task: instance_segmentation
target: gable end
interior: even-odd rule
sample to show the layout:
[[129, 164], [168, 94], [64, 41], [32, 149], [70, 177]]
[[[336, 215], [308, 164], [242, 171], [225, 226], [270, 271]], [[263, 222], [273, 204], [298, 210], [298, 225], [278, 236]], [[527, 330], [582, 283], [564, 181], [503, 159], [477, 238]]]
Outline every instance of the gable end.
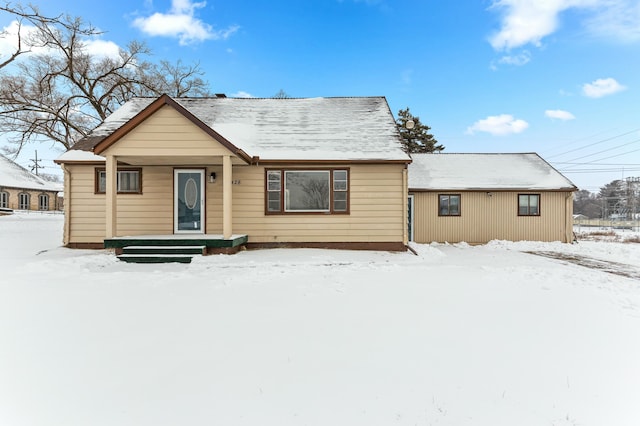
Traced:
[[235, 155], [247, 163], [250, 164], [256, 160], [211, 128], [166, 94], [164, 94], [157, 99], [126, 123], [94, 146], [93, 150], [96, 155], [99, 155], [133, 130], [167, 104], [190, 121]]

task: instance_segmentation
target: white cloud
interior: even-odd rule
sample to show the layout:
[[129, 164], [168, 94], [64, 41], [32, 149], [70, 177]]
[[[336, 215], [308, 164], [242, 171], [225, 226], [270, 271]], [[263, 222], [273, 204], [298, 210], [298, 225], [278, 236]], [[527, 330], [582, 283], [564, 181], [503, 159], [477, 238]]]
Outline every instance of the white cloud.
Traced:
[[171, 10], [167, 13], [159, 13], [157, 12], [146, 18], [140, 17], [134, 20], [133, 25], [145, 33], [151, 36], [157, 36], [174, 37], [178, 38], [181, 45], [186, 45], [191, 43], [209, 40], [225, 39], [238, 30], [239, 26], [232, 26], [224, 30], [216, 30], [210, 25], [195, 17], [196, 10], [206, 6], [206, 2], [194, 2], [190, 0], [172, 0], [172, 5]]
[[567, 111], [561, 110], [546, 110], [544, 115], [550, 118], [566, 121], [575, 119], [575, 116], [571, 113]]
[[[20, 30], [22, 50], [31, 52], [26, 54], [39, 53], [60, 53], [53, 49], [37, 45], [33, 46], [30, 41], [37, 31], [36, 27], [23, 24], [20, 28], [17, 21], [13, 21], [7, 27], [3, 28], [0, 32], [0, 61], [12, 54], [18, 49], [18, 30]], [[119, 57], [120, 48], [116, 43], [96, 38], [82, 40], [84, 48], [84, 50], [93, 56], [100, 57], [111, 57], [115, 58]]]
[[239, 91], [231, 95], [231, 97], [238, 98], [252, 98], [256, 97], [247, 92], [243, 91]]
[[505, 114], [494, 116], [490, 116], [485, 119], [475, 122], [472, 126], [468, 127], [466, 133], [469, 134], [473, 134], [476, 132], [486, 132], [495, 135], [507, 135], [520, 133], [529, 127], [529, 124], [525, 121], [521, 119], [516, 119], [511, 115]]
[[504, 56], [498, 61], [500, 64], [518, 66], [522, 66], [528, 63], [531, 59], [531, 55], [529, 51], [524, 51], [517, 55], [510, 55]]
[[18, 49], [18, 33], [20, 33], [22, 40], [22, 50], [41, 51], [45, 49], [38, 47], [32, 47], [29, 43], [29, 38], [37, 32], [36, 28], [34, 26], [22, 25], [21, 27], [17, 21], [12, 21], [10, 24], [0, 30], [0, 60], [6, 56], [11, 55]]
[[531, 55], [529, 51], [525, 50], [520, 53], [515, 55], [506, 55], [502, 57], [496, 62], [492, 62], [490, 65], [490, 69], [494, 71], [498, 70], [497, 64], [501, 65], [516, 66], [523, 66], [528, 63], [531, 59]]
[[588, 97], [594, 98], [598, 98], [616, 93], [622, 91], [626, 90], [626, 87], [622, 85], [612, 78], [605, 78], [603, 79], [597, 79], [591, 83], [587, 83], [582, 86], [583, 94]]
[[92, 40], [85, 41], [85, 51], [90, 54], [94, 56], [100, 57], [104, 57], [119, 58], [120, 48], [117, 44], [111, 41], [107, 41], [99, 39], [94, 39]]
[[489, 40], [494, 50], [507, 50], [529, 44], [540, 46], [542, 38], [556, 31], [559, 24], [559, 13], [571, 8], [592, 8], [610, 0], [494, 0], [490, 9], [499, 9], [504, 11], [503, 13], [501, 29], [494, 35]]
[[602, 0], [603, 7], [587, 19], [585, 24], [590, 33], [601, 36], [608, 37], [625, 42], [635, 42], [640, 41], [640, 3], [636, 0]]
[[540, 46], [543, 38], [555, 32], [560, 26], [560, 13], [573, 9], [580, 9], [581, 24], [591, 35], [608, 37], [627, 42], [640, 41], [640, 2], [636, 0], [493, 0], [490, 9], [500, 11], [502, 15], [500, 30], [490, 37], [489, 41], [495, 50], [507, 50], [529, 44]]

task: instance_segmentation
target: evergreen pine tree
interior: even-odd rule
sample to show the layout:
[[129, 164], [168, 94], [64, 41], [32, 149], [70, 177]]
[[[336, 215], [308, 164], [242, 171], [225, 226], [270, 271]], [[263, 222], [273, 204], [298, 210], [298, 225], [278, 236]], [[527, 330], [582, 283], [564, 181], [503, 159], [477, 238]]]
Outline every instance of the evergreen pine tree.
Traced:
[[[421, 123], [419, 117], [412, 115], [408, 108], [399, 111], [396, 123], [401, 136], [404, 149], [406, 153], [430, 153], [443, 151], [445, 147], [437, 142], [433, 135], [429, 133], [430, 127]], [[412, 122], [413, 126], [407, 124], [407, 122]]]

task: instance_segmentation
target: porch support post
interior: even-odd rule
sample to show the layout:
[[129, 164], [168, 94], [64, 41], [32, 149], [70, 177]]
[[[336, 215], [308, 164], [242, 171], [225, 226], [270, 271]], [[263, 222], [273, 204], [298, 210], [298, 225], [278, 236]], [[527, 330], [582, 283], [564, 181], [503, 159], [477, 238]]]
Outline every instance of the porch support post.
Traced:
[[117, 235], [117, 158], [112, 155], [106, 155], [106, 185], [105, 194], [106, 198], [105, 202], [106, 210], [106, 238], [112, 238]]
[[228, 155], [224, 155], [223, 158], [223, 227], [223, 239], [230, 239], [232, 235], [232, 170], [231, 157]]

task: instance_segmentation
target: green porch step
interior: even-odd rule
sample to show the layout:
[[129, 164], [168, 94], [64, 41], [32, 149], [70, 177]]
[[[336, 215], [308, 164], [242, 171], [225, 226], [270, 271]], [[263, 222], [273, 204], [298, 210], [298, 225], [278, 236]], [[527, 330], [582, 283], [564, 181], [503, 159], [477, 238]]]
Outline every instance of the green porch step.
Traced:
[[116, 249], [118, 259], [132, 263], [167, 263], [171, 262], [190, 263], [193, 256], [210, 254], [218, 252], [235, 253], [248, 243], [248, 235], [235, 235], [228, 239], [224, 239], [221, 235], [203, 235], [184, 236], [168, 235], [121, 237], [117, 237], [104, 240], [104, 248]]
[[104, 247], [117, 249], [132, 246], [188, 246], [203, 245], [210, 249], [221, 248], [231, 248], [241, 246], [246, 244], [248, 240], [248, 235], [238, 235], [226, 240], [220, 236], [212, 236], [206, 235], [187, 237], [179, 237], [168, 235], [166, 236], [148, 236], [126, 237], [115, 237], [104, 240]]
[[203, 255], [206, 251], [206, 246], [201, 245], [193, 246], [177, 245], [179, 246], [159, 246], [143, 245], [141, 246], [127, 246], [122, 248], [123, 253], [117, 256], [119, 260], [129, 263], [190, 263], [194, 255]]
[[142, 246], [127, 246], [122, 248], [124, 254], [175, 254], [198, 255], [203, 255], [206, 251], [206, 245], [195, 245], [189, 246], [179, 245], [169, 246], [147, 245]]
[[184, 255], [178, 254], [174, 255], [166, 254], [123, 254], [116, 257], [120, 260], [129, 263], [191, 263], [193, 255]]

